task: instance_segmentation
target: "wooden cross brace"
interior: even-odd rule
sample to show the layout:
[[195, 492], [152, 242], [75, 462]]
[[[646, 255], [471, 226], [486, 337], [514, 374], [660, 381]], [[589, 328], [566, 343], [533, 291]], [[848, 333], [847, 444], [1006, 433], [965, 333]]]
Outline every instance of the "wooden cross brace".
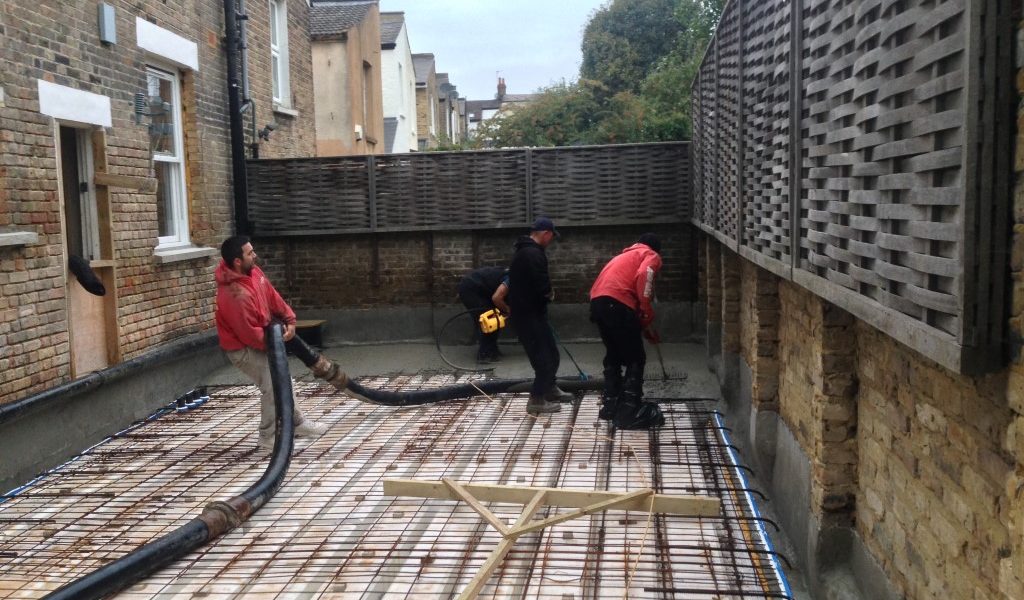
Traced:
[[[720, 500], [709, 497], [657, 494], [651, 488], [629, 492], [614, 492], [553, 488], [462, 483], [446, 478], [439, 481], [404, 479], [384, 479], [384, 495], [461, 500], [481, 516], [504, 537], [459, 597], [466, 600], [475, 598], [517, 539], [522, 535], [573, 519], [611, 509], [683, 515], [695, 517], [720, 515]], [[516, 523], [511, 528], [480, 502], [494, 502], [525, 505]], [[577, 509], [572, 511], [531, 523], [534, 514], [543, 506]]]

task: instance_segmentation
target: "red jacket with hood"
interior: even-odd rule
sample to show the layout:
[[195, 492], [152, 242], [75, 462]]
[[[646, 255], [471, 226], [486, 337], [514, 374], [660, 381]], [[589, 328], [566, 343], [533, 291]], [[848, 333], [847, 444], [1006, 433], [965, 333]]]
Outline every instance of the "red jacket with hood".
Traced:
[[652, 323], [654, 318], [654, 311], [651, 303], [654, 295], [654, 279], [663, 264], [659, 254], [645, 244], [636, 243], [608, 262], [597, 278], [590, 291], [590, 300], [603, 296], [612, 298], [630, 307], [638, 313], [642, 327], [646, 327]]
[[259, 267], [254, 265], [249, 276], [233, 271], [222, 259], [215, 272], [217, 291], [215, 319], [221, 348], [226, 351], [240, 350], [247, 347], [265, 351], [264, 329], [274, 316], [287, 324], [295, 324], [296, 315], [279, 294]]

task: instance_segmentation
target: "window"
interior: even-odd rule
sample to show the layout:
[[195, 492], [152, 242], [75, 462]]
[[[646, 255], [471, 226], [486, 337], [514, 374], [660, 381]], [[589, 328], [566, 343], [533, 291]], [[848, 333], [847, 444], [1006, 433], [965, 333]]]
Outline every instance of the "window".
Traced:
[[157, 182], [158, 248], [189, 245], [189, 237], [187, 192], [185, 182], [185, 167], [181, 112], [181, 89], [177, 74], [150, 67], [146, 69], [149, 101], [148, 113], [152, 116], [149, 129], [151, 150]]
[[290, 100], [288, 44], [288, 34], [286, 0], [270, 0], [269, 23], [270, 27], [271, 49], [272, 95], [273, 103], [280, 106], [290, 107]]

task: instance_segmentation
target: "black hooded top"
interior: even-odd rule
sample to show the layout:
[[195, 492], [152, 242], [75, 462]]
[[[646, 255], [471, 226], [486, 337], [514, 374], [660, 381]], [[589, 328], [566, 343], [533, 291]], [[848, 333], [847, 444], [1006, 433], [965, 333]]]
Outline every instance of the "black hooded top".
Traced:
[[509, 292], [507, 300], [514, 318], [521, 316], [539, 315], [545, 312], [551, 293], [551, 287], [545, 250], [529, 236], [522, 236], [515, 242], [515, 253], [509, 267]]

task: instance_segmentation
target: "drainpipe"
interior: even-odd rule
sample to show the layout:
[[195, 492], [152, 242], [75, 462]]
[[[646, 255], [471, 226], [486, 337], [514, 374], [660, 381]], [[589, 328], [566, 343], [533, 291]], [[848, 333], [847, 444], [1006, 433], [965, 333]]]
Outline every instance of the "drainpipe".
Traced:
[[239, 83], [238, 60], [237, 54], [239, 47], [238, 27], [239, 15], [235, 7], [236, 0], [224, 0], [225, 20], [225, 31], [230, 131], [236, 234], [251, 234], [248, 216], [247, 183], [244, 136], [242, 117], [241, 92]]
[[103, 598], [129, 586], [172, 563], [235, 528], [245, 521], [269, 500], [279, 488], [287, 471], [293, 446], [294, 425], [293, 412], [294, 401], [282, 335], [282, 327], [275, 323], [266, 328], [268, 358], [273, 386], [276, 415], [276, 439], [270, 462], [261, 479], [239, 495], [222, 502], [213, 502], [206, 506], [201, 515], [163, 537], [148, 543], [119, 559], [47, 595], [46, 600], [90, 600]]

